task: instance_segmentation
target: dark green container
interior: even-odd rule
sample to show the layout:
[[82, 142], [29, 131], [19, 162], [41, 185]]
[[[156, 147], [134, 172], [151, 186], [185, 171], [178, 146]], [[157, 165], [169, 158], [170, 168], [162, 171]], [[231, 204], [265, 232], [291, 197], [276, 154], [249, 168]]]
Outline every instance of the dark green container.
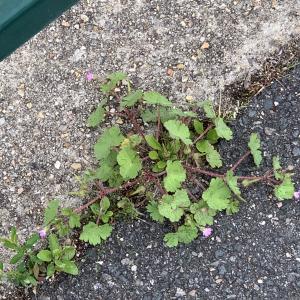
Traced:
[[79, 0], [0, 0], [0, 61], [2, 60], [21, 45], [31, 38], [34, 35], [78, 1]]

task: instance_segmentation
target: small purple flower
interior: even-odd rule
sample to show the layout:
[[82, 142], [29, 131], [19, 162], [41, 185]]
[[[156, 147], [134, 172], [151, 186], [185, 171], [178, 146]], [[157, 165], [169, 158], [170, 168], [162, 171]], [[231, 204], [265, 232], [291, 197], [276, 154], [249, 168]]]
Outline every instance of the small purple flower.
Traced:
[[297, 202], [300, 200], [300, 189], [296, 192], [294, 192], [294, 197]]
[[92, 81], [94, 78], [94, 73], [93, 75], [92, 71], [88, 71], [86, 75], [87, 82], [88, 81]]
[[204, 237], [208, 237], [212, 234], [213, 230], [212, 228], [208, 227], [203, 230], [203, 235]]
[[39, 231], [39, 235], [41, 239], [45, 239], [47, 235], [47, 233], [45, 229], [43, 229]]

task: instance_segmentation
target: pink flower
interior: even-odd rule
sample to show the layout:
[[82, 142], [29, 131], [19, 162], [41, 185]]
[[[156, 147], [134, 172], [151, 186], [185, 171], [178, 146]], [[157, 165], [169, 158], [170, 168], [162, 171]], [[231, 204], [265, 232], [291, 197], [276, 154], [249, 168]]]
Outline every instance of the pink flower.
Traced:
[[47, 233], [45, 229], [43, 229], [39, 231], [39, 235], [41, 239], [45, 239], [47, 235]]
[[93, 71], [88, 71], [86, 75], [86, 76], [87, 81], [92, 81], [94, 77], [93, 73], [91, 72]]
[[212, 228], [208, 227], [203, 230], [203, 235], [204, 237], [208, 237], [212, 234], [213, 230]]
[[300, 199], [300, 189], [296, 192], [294, 192], [294, 197], [296, 201], [299, 201]]

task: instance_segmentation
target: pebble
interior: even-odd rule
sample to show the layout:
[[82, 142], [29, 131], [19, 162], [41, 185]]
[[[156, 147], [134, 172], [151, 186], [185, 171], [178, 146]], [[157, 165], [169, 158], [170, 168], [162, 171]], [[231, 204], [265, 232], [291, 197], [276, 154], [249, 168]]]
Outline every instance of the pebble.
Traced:
[[136, 272], [137, 271], [137, 267], [138, 266], [134, 265], [131, 267], [131, 271]]
[[218, 251], [215, 251], [215, 257], [218, 258], [225, 256], [224, 255], [224, 251], [220, 250], [216, 250]]
[[83, 14], [80, 16], [80, 17], [82, 21], [86, 23], [87, 22], [89, 21], [89, 17], [87, 15]]
[[262, 279], [258, 279], [257, 281], [260, 285], [261, 283], [262, 285], [263, 281]]
[[70, 27], [70, 23], [67, 21], [63, 20], [62, 23], [61, 23], [63, 27]]
[[225, 275], [227, 272], [226, 268], [224, 267], [226, 266], [221, 265], [219, 268], [219, 275]]
[[300, 148], [298, 147], [294, 147], [292, 152], [293, 154], [293, 156], [300, 156]]
[[267, 127], [264, 128], [265, 134], [269, 136], [274, 135], [274, 134], [276, 131], [276, 129]]
[[82, 166], [80, 163], [73, 163], [72, 165], [71, 163], [71, 168], [75, 170], [81, 170]]
[[187, 294], [192, 297], [196, 297], [197, 290], [196, 292], [196, 290], [192, 290]]
[[264, 108], [268, 110], [273, 108], [273, 101], [269, 99], [265, 100], [264, 104]]
[[0, 126], [4, 125], [5, 123], [5, 118], [0, 118]]
[[116, 121], [117, 124], [123, 124], [124, 123], [122, 119], [120, 118], [119, 117]]
[[61, 166], [61, 162], [60, 161], [56, 161], [54, 165], [54, 166], [56, 169], [60, 169]]
[[179, 288], [177, 288], [176, 291], [175, 297], [182, 297], [186, 295], [186, 293], [183, 289]]

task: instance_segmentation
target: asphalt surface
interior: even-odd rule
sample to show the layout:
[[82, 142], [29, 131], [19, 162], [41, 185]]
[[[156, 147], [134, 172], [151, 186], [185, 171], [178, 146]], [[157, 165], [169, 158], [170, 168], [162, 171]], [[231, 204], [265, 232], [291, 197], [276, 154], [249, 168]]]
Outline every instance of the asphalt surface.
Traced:
[[[91, 147], [99, 132], [89, 130], [85, 125], [87, 117], [96, 106], [101, 96], [95, 83], [86, 83], [85, 74], [90, 69], [102, 79], [109, 73], [120, 70], [125, 71], [138, 89], [157, 90], [178, 104], [208, 99], [219, 100], [220, 92], [223, 97], [223, 103], [235, 104], [234, 99], [223, 95], [227, 85], [238, 82], [251, 82], [251, 75], [261, 69], [268, 57], [281, 61], [282, 49], [288, 49], [299, 33], [298, 13], [300, 4], [298, 0], [273, 1], [269, 0], [237, 0], [233, 1], [219, 0], [175, 0], [169, 1], [151, 0], [83, 0], [0, 63], [0, 235], [6, 235], [12, 226], [17, 226], [20, 235], [23, 239], [41, 227], [43, 212], [48, 202], [55, 197], [67, 205], [79, 205], [81, 200], [66, 196], [77, 186], [75, 177], [94, 163]], [[7, 285], [0, 284], [0, 299], [10, 298], [13, 292]], [[0, 261], [9, 261], [9, 253], [0, 246]]]
[[[117, 224], [109, 241], [102, 246], [90, 249], [80, 261], [80, 275], [75, 277], [59, 276], [52, 282], [43, 284], [32, 299], [46, 300], [113, 299], [262, 299], [300, 299], [300, 203], [293, 200], [284, 202], [281, 208], [272, 194], [272, 189], [263, 185], [258, 185], [245, 191], [246, 203], [242, 204], [240, 212], [233, 216], [219, 215], [213, 227], [214, 232], [211, 238], [199, 238], [187, 247], [182, 245], [175, 249], [166, 248], [163, 244], [163, 234], [170, 229], [167, 225], [162, 226], [148, 220]], [[264, 163], [260, 171], [271, 166], [271, 156], [279, 153], [283, 165], [294, 169], [296, 186], [300, 188], [300, 88], [300, 65], [285, 77], [276, 81], [253, 100], [232, 124], [234, 132], [234, 143], [221, 143], [220, 148], [222, 156], [228, 164], [236, 160], [244, 153], [250, 132], [258, 132], [263, 142]], [[239, 167], [239, 174], [247, 174], [256, 171], [250, 158]]]

